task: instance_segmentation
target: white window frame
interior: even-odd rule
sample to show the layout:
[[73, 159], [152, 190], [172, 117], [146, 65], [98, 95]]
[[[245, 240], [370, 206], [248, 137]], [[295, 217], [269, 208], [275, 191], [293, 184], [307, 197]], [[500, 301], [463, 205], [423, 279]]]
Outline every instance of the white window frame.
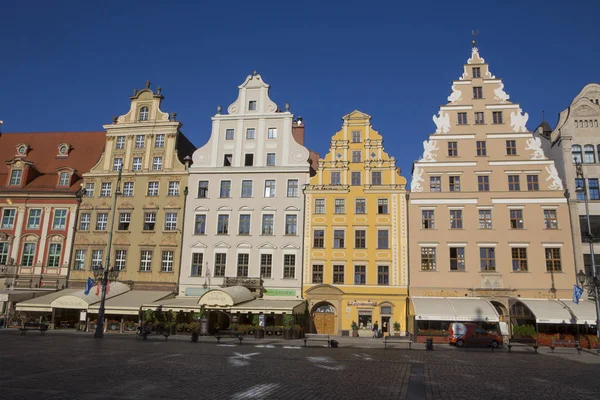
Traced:
[[100, 197], [110, 197], [111, 195], [112, 186], [111, 182], [104, 182], [101, 184], [101, 188]]
[[180, 182], [178, 181], [169, 181], [168, 194], [168, 196], [179, 196], [180, 190]]
[[[36, 208], [30, 208], [29, 211], [28, 216], [27, 229], [39, 229], [41, 225], [41, 223], [42, 209]], [[37, 215], [32, 215], [33, 211], [37, 213]], [[34, 221], [34, 223], [32, 223], [32, 218]]]
[[125, 270], [126, 266], [127, 254], [127, 250], [123, 249], [118, 249], [116, 250], [115, 251], [115, 261], [114, 268], [119, 271], [121, 271]]
[[173, 272], [174, 251], [170, 250], [164, 250], [162, 251], [161, 264], [161, 272]]
[[85, 268], [85, 264], [86, 250], [84, 249], [78, 249], [75, 251], [73, 271], [74, 270], [84, 270]]
[[153, 171], [158, 171], [162, 170], [163, 166], [163, 157], [161, 156], [155, 156], [157, 157], [153, 157], [153, 161], [152, 168]]
[[[299, 180], [297, 179], [288, 179], [287, 182], [287, 197], [290, 198], [294, 198], [299, 197]], [[295, 186], [292, 185], [295, 183]]]
[[103, 259], [103, 250], [92, 250], [92, 254], [91, 267], [93, 269], [97, 268], [102, 267]]
[[277, 139], [277, 128], [268, 128], [268, 133], [267, 138], [270, 139]]
[[134, 182], [124, 182], [123, 187], [123, 196], [126, 197], [132, 197], [134, 193]]
[[108, 213], [97, 213], [96, 216], [96, 221], [95, 230], [98, 231], [106, 231], [107, 229], [108, 217]]
[[140, 171], [142, 170], [143, 162], [142, 157], [133, 157], [132, 166], [132, 170], [135, 171]]
[[115, 157], [113, 160], [113, 171], [118, 171], [122, 169], [123, 167], [123, 158], [119, 157]]
[[58, 185], [61, 186], [69, 186], [69, 182], [71, 174], [68, 172], [61, 172], [59, 176], [59, 181]]
[[19, 169], [14, 169], [11, 171], [11, 175], [9, 185], [13, 186], [17, 186], [21, 185], [23, 170]]
[[94, 195], [95, 184], [93, 183], [86, 183], [85, 188], [85, 197], [93, 197]]
[[267, 179], [269, 180], [265, 180], [264, 193], [264, 197], [267, 198], [275, 198], [276, 196], [276, 180], [272, 179]]
[[165, 221], [164, 230], [167, 231], [173, 231], [177, 230], [177, 213], [169, 212], [171, 213], [165, 213]]
[[49, 268], [56, 268], [60, 267], [61, 263], [62, 243], [50, 243], [48, 246], [48, 250], [46, 266]]
[[125, 136], [117, 136], [115, 140], [115, 149], [123, 149], [125, 148], [126, 138]]
[[144, 148], [145, 144], [145, 136], [143, 135], [136, 135], [135, 138], [135, 147], [136, 149], [140, 149]]
[[267, 153], [266, 158], [266, 166], [275, 166], [276, 164], [276, 153]]
[[141, 250], [140, 253], [140, 267], [139, 271], [142, 272], [150, 272], [151, 268], [153, 252], [152, 250]]
[[165, 134], [156, 134], [155, 138], [155, 142], [154, 147], [157, 148], [164, 148], [165, 146]]
[[66, 228], [67, 210], [68, 209], [54, 209], [54, 213], [52, 227], [53, 230], [63, 230]]
[[4, 208], [2, 214], [2, 221], [0, 227], [0, 228], [5, 229], [12, 229], [14, 226], [16, 214], [16, 209], [12, 208]]
[[256, 128], [247, 128], [246, 131], [246, 140], [255, 140], [256, 136]]
[[148, 183], [147, 192], [147, 196], [150, 197], [155, 197], [159, 195], [159, 182], [157, 181], [151, 181], [149, 182]]
[[79, 227], [79, 231], [88, 231], [90, 230], [91, 220], [91, 213], [82, 213], [80, 216]]

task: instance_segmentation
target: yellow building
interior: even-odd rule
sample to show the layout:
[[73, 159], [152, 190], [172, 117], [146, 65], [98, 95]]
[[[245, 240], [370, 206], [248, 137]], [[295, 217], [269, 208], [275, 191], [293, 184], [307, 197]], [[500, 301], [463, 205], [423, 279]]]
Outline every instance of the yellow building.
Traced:
[[303, 291], [313, 323], [311, 329], [316, 332], [340, 335], [352, 334], [352, 322], [360, 327], [359, 336], [373, 336], [372, 328], [376, 322], [380, 331], [391, 334], [395, 322], [400, 323], [400, 331], [406, 331], [406, 305], [408, 276], [406, 200], [406, 179], [399, 175], [394, 158], [384, 153], [382, 136], [371, 128], [370, 116], [357, 110], [343, 117], [343, 128], [332, 137], [329, 154], [319, 161], [317, 173], [305, 188], [306, 212]]

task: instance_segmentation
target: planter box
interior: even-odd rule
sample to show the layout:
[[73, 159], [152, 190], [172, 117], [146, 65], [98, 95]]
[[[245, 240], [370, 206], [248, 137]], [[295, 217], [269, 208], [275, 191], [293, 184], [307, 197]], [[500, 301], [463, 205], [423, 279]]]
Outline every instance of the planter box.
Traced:
[[420, 336], [416, 336], [416, 342], [419, 343], [426, 343], [426, 340], [430, 338], [433, 339], [433, 343], [436, 344], [448, 344], [449, 342], [448, 337], [446, 336], [431, 336], [424, 335]]

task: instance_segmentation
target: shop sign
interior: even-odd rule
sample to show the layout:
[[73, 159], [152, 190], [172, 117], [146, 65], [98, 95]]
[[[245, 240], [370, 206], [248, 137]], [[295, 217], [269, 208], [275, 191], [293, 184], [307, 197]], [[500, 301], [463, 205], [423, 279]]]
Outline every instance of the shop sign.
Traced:
[[81, 311], [80, 314], [80, 319], [78, 320], [82, 321], [86, 321], [86, 317], [87, 315], [86, 311]]
[[376, 306], [378, 302], [374, 301], [348, 301], [348, 306]]
[[213, 301], [224, 302], [226, 301], [226, 297], [224, 294], [220, 293], [216, 292], [218, 293], [211, 293], [207, 295], [204, 299], [206, 301]]
[[188, 287], [187, 289], [186, 287], [185, 294], [187, 296], [201, 296], [209, 290], [210, 289], [204, 288], [198, 288]]
[[268, 289], [264, 291], [265, 296], [273, 296], [292, 297], [296, 297], [296, 290], [294, 289]]
[[424, 292], [423, 292], [422, 296], [427, 297], [460, 297], [459, 293], [455, 292], [447, 292], [441, 291], [437, 292], [431, 291], [426, 291]]
[[51, 303], [51, 307], [56, 308], [86, 308], [89, 306], [88, 305], [85, 301], [81, 300], [75, 300], [71, 298], [70, 300], [69, 298], [63, 299], [60, 298], [55, 300]]

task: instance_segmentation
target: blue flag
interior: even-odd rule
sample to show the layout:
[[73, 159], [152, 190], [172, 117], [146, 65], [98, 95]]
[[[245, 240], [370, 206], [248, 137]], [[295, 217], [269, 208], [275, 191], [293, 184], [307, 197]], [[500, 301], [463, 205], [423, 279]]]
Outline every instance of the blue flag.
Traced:
[[574, 285], [573, 298], [573, 302], [576, 304], [578, 304], [581, 297], [583, 293], [583, 288], [579, 287], [578, 285]]
[[87, 295], [88, 295], [92, 287], [93, 288], [95, 286], [95, 282], [92, 278], [88, 278], [87, 282], [86, 283], [84, 294]]

